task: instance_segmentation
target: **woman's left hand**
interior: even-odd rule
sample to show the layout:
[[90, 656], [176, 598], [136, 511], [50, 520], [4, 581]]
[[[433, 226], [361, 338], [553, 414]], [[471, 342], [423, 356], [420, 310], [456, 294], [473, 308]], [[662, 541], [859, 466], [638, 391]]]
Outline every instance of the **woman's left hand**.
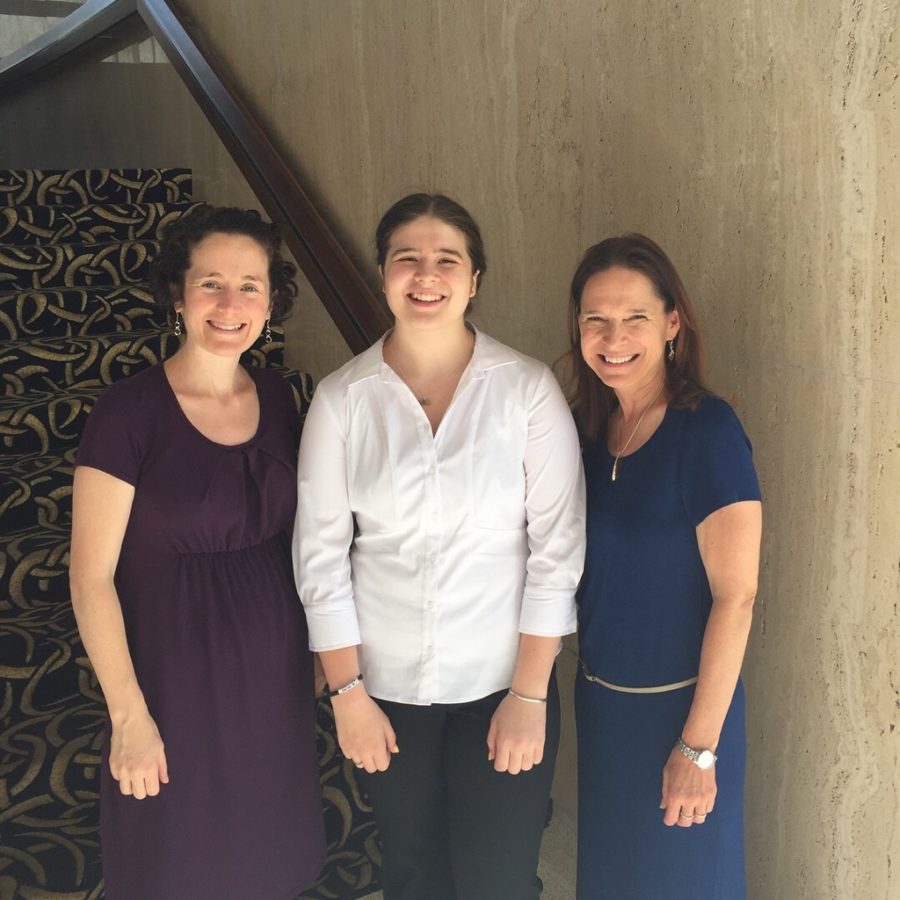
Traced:
[[677, 825], [683, 827], [704, 824], [707, 815], [713, 811], [717, 789], [715, 774], [715, 766], [705, 770], [701, 769], [681, 753], [677, 748], [673, 748], [663, 772], [661, 809], [665, 810], [663, 822], [668, 826]]
[[488, 760], [493, 761], [495, 770], [515, 775], [541, 763], [543, 758], [546, 724], [546, 704], [525, 702], [508, 694], [497, 708], [492, 718], [487, 737], [487, 743], [489, 751]]

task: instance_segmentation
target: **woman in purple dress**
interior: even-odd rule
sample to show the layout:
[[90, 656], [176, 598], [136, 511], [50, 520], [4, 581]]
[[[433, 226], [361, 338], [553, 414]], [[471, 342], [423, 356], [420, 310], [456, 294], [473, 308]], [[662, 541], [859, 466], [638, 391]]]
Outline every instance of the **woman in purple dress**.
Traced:
[[744, 701], [739, 677], [756, 590], [761, 528], [760, 494], [748, 440], [731, 407], [705, 389], [700, 357], [699, 334], [688, 296], [671, 262], [656, 244], [639, 234], [609, 239], [589, 248], [574, 275], [571, 293], [572, 352], [577, 378], [575, 412], [583, 440], [587, 493], [587, 554], [578, 597], [579, 639], [582, 669], [576, 688], [579, 770], [579, 839], [578, 900], [741, 900], [745, 895], [743, 847]]
[[155, 293], [175, 313], [175, 332], [185, 338], [174, 356], [108, 388], [90, 415], [79, 450], [74, 482], [71, 588], [79, 629], [107, 701], [109, 721], [101, 785], [101, 835], [106, 894], [112, 900], [280, 900], [293, 897], [317, 877], [325, 853], [315, 742], [313, 675], [303, 614], [293, 585], [289, 541], [295, 507], [294, 490], [299, 421], [290, 390], [278, 373], [242, 367], [239, 356], [290, 309], [296, 290], [293, 266], [281, 260], [278, 230], [251, 211], [206, 207], [172, 226], [154, 267]]

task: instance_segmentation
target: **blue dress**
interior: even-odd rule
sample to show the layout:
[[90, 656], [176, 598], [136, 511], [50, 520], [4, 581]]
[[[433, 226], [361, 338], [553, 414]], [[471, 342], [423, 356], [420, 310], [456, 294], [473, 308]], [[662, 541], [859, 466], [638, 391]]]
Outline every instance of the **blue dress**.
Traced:
[[[686, 680], [697, 676], [702, 639], [713, 599], [696, 541], [696, 526], [714, 511], [735, 502], [761, 499], [749, 442], [730, 405], [710, 395], [694, 411], [669, 409], [647, 444], [620, 461], [616, 483], [610, 477], [613, 459], [604, 445], [584, 454], [587, 489], [587, 556], [579, 597], [579, 638], [581, 659], [592, 673], [615, 685], [646, 688]], [[688, 715], [695, 686], [657, 694], [628, 694], [606, 688], [579, 675], [576, 690], [579, 767], [579, 835], [578, 900], [742, 900], [745, 896], [743, 844], [743, 797], [745, 752], [743, 687], [739, 683], [721, 735], [716, 770], [718, 792], [714, 811], [700, 828], [666, 827], [659, 807], [663, 769]]]

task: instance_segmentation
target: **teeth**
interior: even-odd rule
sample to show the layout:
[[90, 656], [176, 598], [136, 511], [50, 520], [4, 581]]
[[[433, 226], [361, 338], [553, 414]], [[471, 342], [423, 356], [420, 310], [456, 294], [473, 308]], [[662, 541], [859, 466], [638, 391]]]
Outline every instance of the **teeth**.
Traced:
[[426, 294], [413, 293], [409, 295], [418, 301], [431, 303], [440, 301], [442, 299], [442, 295]]
[[612, 364], [621, 364], [629, 362], [635, 358], [636, 354], [631, 356], [621, 357], [615, 357], [605, 356], [603, 357], [606, 362]]
[[212, 326], [219, 330], [233, 331], [237, 331], [244, 327], [242, 323], [231, 325], [227, 325], [214, 322], [209, 322]]

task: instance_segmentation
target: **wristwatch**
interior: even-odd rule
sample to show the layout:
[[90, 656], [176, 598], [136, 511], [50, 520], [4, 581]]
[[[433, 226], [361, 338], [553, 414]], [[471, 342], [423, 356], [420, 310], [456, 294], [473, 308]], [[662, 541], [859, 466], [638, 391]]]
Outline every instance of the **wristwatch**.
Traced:
[[690, 747], [679, 737], [676, 743], [676, 748], [686, 757], [701, 769], [704, 770], [710, 769], [717, 761], [717, 757], [710, 749], [695, 749]]

